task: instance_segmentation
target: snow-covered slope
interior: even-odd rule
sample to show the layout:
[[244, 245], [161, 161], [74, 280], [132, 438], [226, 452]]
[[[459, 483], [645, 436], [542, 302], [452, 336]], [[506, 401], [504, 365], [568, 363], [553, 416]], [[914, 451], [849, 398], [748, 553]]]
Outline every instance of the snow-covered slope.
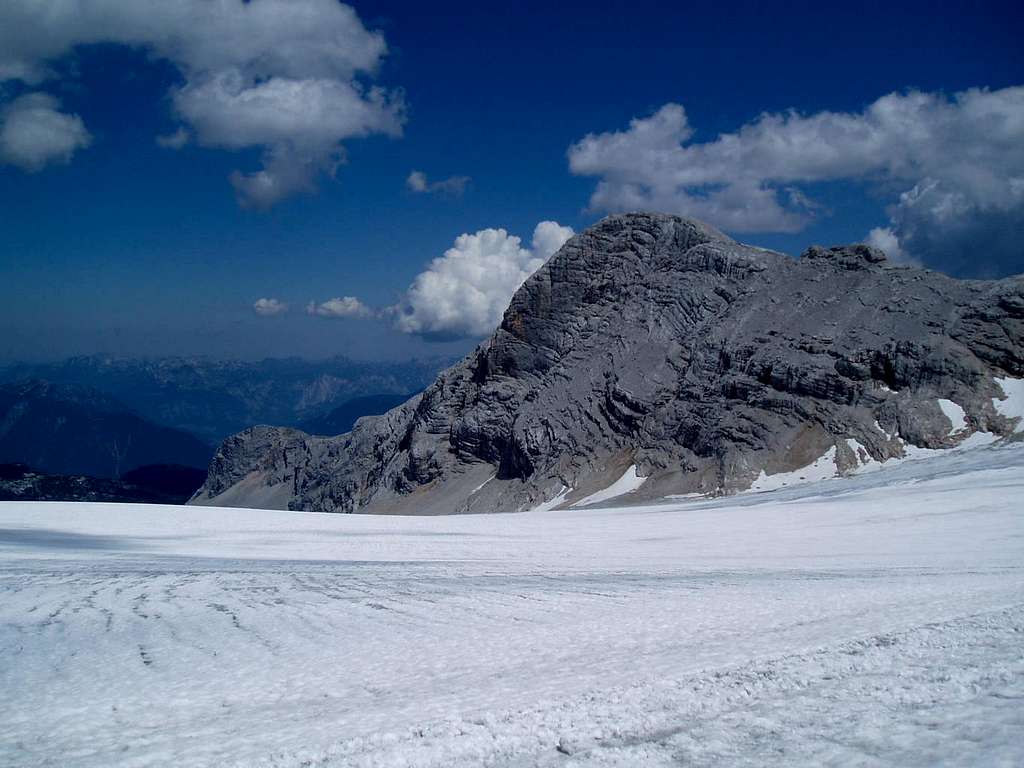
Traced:
[[204, 765], [286, 766], [881, 765], [1010, 765], [1024, 762], [1024, 444], [957, 452], [842, 479], [715, 501], [681, 501], [641, 507], [450, 517], [373, 517], [134, 505], [0, 503], [0, 764], [81, 766]]

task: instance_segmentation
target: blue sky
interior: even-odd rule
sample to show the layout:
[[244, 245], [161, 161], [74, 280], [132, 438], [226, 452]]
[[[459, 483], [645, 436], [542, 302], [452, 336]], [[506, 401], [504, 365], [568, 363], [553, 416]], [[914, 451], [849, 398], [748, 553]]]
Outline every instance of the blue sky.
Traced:
[[[510, 293], [567, 230], [550, 227], [531, 243], [539, 221], [579, 231], [609, 211], [643, 206], [706, 217], [740, 239], [797, 254], [809, 243], [876, 242], [898, 258], [973, 277], [1024, 272], [1024, 99], [1020, 4], [881, 4], [835, 9], [820, 3], [772, 8], [743, 3], [663, 4], [456, 4], [354, 3], [355, 16], [340, 15], [333, 0], [221, 2], [223, 27], [203, 23], [201, 0], [162, 3], [97, 0], [105, 16], [41, 20], [15, 0], [0, 12], [0, 46], [15, 51], [0, 71], [0, 358], [54, 358], [73, 354], [355, 357], [398, 358], [460, 352], [475, 344]], [[327, 84], [338, 127], [325, 135], [317, 127], [278, 119], [294, 103], [269, 101], [264, 113], [239, 112], [208, 84], [241, 71], [231, 98], [270, 83]], [[325, 39], [274, 20], [253, 22], [256, 5], [288, 14], [308, 12]], [[406, 182], [414, 169], [425, 173], [428, 185], [466, 176], [469, 183], [416, 192]], [[261, 169], [277, 175], [270, 199], [244, 185]], [[260, 297], [289, 307], [275, 315], [253, 311]], [[188, 138], [180, 149], [157, 144], [177, 131]], [[501, 227], [522, 243], [476, 232]], [[355, 102], [340, 90], [361, 83]], [[139, 18], [152, 5], [154, 24]]]

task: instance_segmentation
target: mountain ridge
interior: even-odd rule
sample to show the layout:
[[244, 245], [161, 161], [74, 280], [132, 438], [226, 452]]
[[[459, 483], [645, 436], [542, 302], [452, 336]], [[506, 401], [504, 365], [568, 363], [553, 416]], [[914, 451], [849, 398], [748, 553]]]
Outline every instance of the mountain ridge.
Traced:
[[60, 475], [85, 475], [100, 478], [116, 479], [129, 470], [145, 465], [174, 464], [196, 467], [205, 467], [213, 453], [213, 446], [186, 432], [151, 422], [115, 398], [91, 388], [39, 380], [29, 380], [0, 385], [0, 463], [25, 463], [42, 472]]
[[[421, 395], [379, 417], [362, 419], [348, 435], [317, 439], [294, 430], [261, 426], [224, 441], [194, 502], [340, 511], [423, 513], [521, 510], [543, 504], [572, 505], [611, 485], [631, 469], [642, 480], [630, 497], [640, 500], [674, 494], [726, 495], [749, 488], [757, 478], [804, 467], [833, 449], [838, 472], [901, 456], [908, 446], [950, 448], [974, 433], [1009, 435], [1015, 424], [993, 405], [1004, 396], [997, 379], [1024, 376], [1024, 277], [968, 282], [918, 268], [890, 264], [882, 252], [865, 245], [808, 248], [800, 259], [741, 244], [699, 221], [660, 214], [636, 213], [608, 217], [570, 240], [517, 290], [496, 332], [464, 360], [443, 372]], [[939, 400], [947, 400], [963, 411], [966, 429], [954, 434]]]
[[314, 436], [330, 436], [343, 434], [351, 431], [358, 419], [368, 416], [377, 416], [409, 400], [416, 393], [406, 393], [402, 394], [380, 394], [358, 397], [344, 402], [327, 413], [301, 422], [295, 427], [301, 431]]
[[0, 367], [0, 381], [11, 383], [33, 379], [89, 388], [106, 393], [154, 423], [189, 432], [214, 445], [230, 435], [256, 424], [284, 424], [292, 426], [314, 422], [355, 397], [412, 393], [429, 385], [440, 369], [454, 362], [444, 357], [404, 362], [362, 362], [341, 356], [318, 361], [295, 358], [269, 358], [258, 361], [220, 360], [206, 357], [124, 358], [95, 355], [75, 357], [52, 363], [14, 363]]

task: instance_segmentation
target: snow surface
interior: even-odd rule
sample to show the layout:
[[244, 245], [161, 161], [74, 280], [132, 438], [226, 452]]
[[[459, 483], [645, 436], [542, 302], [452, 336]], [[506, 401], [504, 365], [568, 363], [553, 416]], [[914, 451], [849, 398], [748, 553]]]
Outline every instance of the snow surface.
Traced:
[[938, 399], [938, 403], [943, 413], [950, 422], [952, 426], [947, 435], [952, 436], [961, 431], [967, 428], [966, 414], [963, 408], [952, 400], [944, 399]]
[[579, 507], [592, 506], [638, 490], [648, 478], [638, 476], [636, 465], [632, 465], [624, 472], [622, 476], [606, 488], [589, 495], [571, 505], [573, 507]]
[[0, 766], [560, 766], [1021, 765], [1024, 754], [1024, 444], [965, 450], [879, 469], [867, 475], [712, 501], [685, 501], [612, 509], [592, 507], [497, 516], [375, 517], [161, 506], [12, 502], [0, 504]]

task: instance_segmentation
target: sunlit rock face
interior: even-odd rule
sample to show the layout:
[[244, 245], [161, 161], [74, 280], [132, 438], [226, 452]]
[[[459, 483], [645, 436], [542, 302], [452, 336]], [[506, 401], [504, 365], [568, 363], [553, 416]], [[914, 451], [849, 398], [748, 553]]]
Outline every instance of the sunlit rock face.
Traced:
[[[637, 213], [609, 217], [569, 241], [517, 291], [496, 332], [464, 360], [441, 374], [425, 392], [384, 415], [362, 419], [348, 435], [319, 439], [294, 430], [256, 427], [226, 440], [212, 462], [207, 482], [193, 502], [347, 512], [447, 513], [525, 510], [557, 498], [558, 505], [572, 505], [633, 472], [630, 503], [675, 494], [721, 495], [747, 490], [758, 478], [796, 470], [829, 455], [840, 474], [900, 456], [911, 446], [948, 449], [977, 433], [1009, 435], [1017, 423], [996, 406], [1005, 396], [997, 380], [1024, 376], [1024, 278], [968, 282], [918, 268], [888, 264], [882, 252], [864, 245], [808, 249], [799, 259], [742, 244], [698, 221], [667, 215]], [[955, 430], [940, 400], [954, 402], [963, 412], [964, 424]]]

